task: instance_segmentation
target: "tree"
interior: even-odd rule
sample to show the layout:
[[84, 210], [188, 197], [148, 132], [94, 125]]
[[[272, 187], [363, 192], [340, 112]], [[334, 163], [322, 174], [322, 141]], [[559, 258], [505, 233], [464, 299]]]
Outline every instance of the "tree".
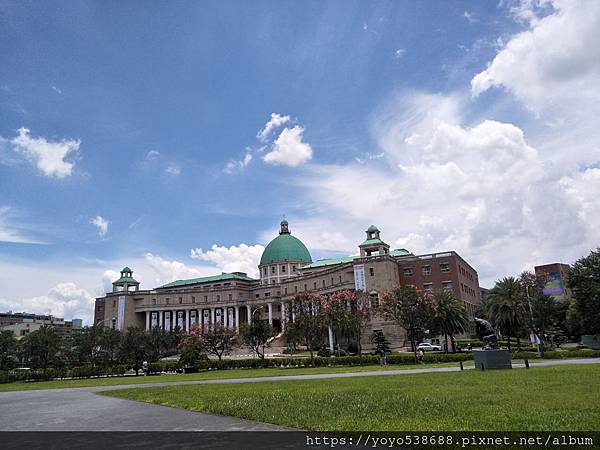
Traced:
[[314, 349], [319, 347], [323, 341], [324, 334], [327, 328], [328, 318], [325, 313], [321, 310], [321, 305], [324, 303], [325, 299], [322, 295], [313, 293], [302, 293], [295, 296], [291, 306], [293, 314], [294, 320], [290, 326], [296, 329], [301, 338], [302, 342], [310, 353], [311, 363], [314, 367]]
[[149, 351], [149, 342], [147, 333], [140, 328], [136, 327], [132, 327], [127, 329], [126, 333], [122, 337], [119, 349], [119, 356], [120, 360], [134, 369], [137, 375], [144, 361], [148, 359]]
[[526, 298], [522, 284], [514, 277], [506, 277], [497, 281], [494, 287], [490, 290], [486, 304], [487, 308], [487, 314], [495, 328], [501, 331], [508, 339], [508, 348], [511, 349], [510, 337], [517, 337], [517, 349], [520, 350], [520, 337], [527, 319], [527, 313]]
[[264, 359], [265, 355], [265, 349], [269, 341], [274, 335], [274, 330], [267, 320], [256, 319], [252, 321], [252, 323], [243, 325], [240, 329], [240, 335], [242, 342], [254, 352], [255, 352], [260, 359]]
[[596, 251], [592, 251], [588, 256], [580, 259], [570, 268], [568, 275], [568, 285], [572, 290], [576, 303], [576, 307], [580, 322], [580, 328], [581, 334], [600, 334], [600, 247]]
[[98, 363], [102, 363], [103, 365], [111, 367], [116, 363], [122, 336], [120, 331], [109, 327], [101, 327], [99, 338], [98, 336], [99, 350], [97, 356]]
[[221, 324], [216, 324], [211, 327], [194, 327], [183, 339], [184, 347], [195, 341], [204, 352], [217, 356], [220, 361], [223, 355], [229, 354], [234, 347], [235, 342], [236, 332], [230, 328], [225, 327]]
[[0, 330], [0, 370], [7, 370], [13, 368], [15, 363], [16, 358], [17, 346], [17, 341], [12, 331], [8, 330]]
[[36, 367], [46, 369], [58, 360], [57, 355], [61, 347], [62, 339], [54, 327], [45, 325], [40, 328], [25, 335], [21, 342], [21, 348], [24, 356]]
[[455, 334], [465, 333], [468, 322], [468, 316], [465, 308], [463, 302], [455, 297], [451, 291], [444, 289], [435, 292], [433, 298], [435, 305], [435, 328], [439, 330], [444, 335], [445, 343], [445, 352], [448, 348], [448, 336], [452, 344], [452, 352], [455, 352], [454, 340], [453, 338]]
[[385, 318], [394, 322], [406, 330], [412, 349], [416, 360], [416, 353], [417, 341], [422, 339], [426, 331], [434, 325], [433, 320], [435, 310], [435, 306], [432, 297], [429, 293], [416, 291], [415, 287], [401, 286], [391, 290], [383, 295], [380, 307], [382, 313]]
[[374, 344], [376, 353], [380, 355], [383, 350], [386, 354], [391, 352], [390, 343], [385, 336], [382, 330], [376, 330], [371, 334], [370, 339], [373, 344]]

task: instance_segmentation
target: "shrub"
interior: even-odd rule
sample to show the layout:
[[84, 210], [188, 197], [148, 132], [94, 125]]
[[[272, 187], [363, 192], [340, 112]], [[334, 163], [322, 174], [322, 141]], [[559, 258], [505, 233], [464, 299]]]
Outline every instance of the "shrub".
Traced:
[[322, 357], [330, 357], [331, 355], [331, 353], [329, 349], [324, 347], [321, 347], [317, 353], [317, 356]]

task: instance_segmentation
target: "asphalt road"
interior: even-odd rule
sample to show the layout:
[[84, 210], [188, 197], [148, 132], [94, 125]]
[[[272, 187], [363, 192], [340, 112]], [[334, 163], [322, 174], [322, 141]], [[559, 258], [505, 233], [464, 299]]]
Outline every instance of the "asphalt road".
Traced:
[[[0, 393], [0, 431], [254, 431], [286, 430], [285, 428], [263, 423], [193, 412], [177, 408], [173, 408], [98, 395], [94, 392], [127, 388], [195, 384], [215, 384], [320, 379], [413, 374], [418, 373], [443, 372], [452, 372], [461, 370], [457, 367], [446, 367], [403, 370], [389, 370], [381, 371], [264, 377], [161, 383], [60, 389], [5, 392]], [[600, 359], [559, 360], [531, 363], [536, 366], [547, 366], [569, 364], [600, 364]], [[513, 364], [516, 369], [523, 364]]]

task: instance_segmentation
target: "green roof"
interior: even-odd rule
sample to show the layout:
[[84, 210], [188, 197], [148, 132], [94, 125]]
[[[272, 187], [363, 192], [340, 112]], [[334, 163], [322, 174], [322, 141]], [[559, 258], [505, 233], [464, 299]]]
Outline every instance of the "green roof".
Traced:
[[395, 257], [402, 256], [406, 256], [411, 254], [408, 250], [404, 249], [395, 249], [390, 251], [390, 255]]
[[269, 243], [263, 253], [260, 262], [261, 265], [282, 261], [304, 261], [308, 263], [312, 261], [311, 255], [305, 245], [297, 238], [287, 233], [283, 233], [278, 236]]
[[134, 278], [130, 277], [120, 277], [119, 279], [112, 283], [117, 284], [125, 284], [123, 283], [132, 284], [140, 284]]
[[367, 232], [375, 232], [380, 231], [375, 225], [371, 225], [367, 230]]
[[351, 263], [356, 257], [348, 256], [350, 257], [333, 258], [329, 259], [324, 259], [318, 260], [310, 264], [301, 267], [301, 269], [306, 269], [322, 267], [332, 265], [336, 265], [340, 264]]
[[132, 273], [132, 270], [128, 267], [127, 266], [123, 268], [121, 272], [128, 272]]
[[368, 239], [366, 240], [360, 244], [361, 246], [366, 245], [379, 244], [383, 244], [383, 242], [381, 239], [377, 238], [373, 239]]
[[191, 279], [181, 280], [177, 280], [159, 287], [158, 289], [165, 288], [179, 287], [184, 286], [203, 283], [219, 281], [231, 280], [233, 279], [237, 280], [252, 281], [256, 280], [242, 273], [224, 273], [224, 274]]

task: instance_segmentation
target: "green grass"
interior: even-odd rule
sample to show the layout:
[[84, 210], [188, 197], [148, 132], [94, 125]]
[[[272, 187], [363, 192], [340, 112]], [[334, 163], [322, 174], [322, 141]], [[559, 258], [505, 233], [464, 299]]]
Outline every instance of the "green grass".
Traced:
[[[224, 370], [215, 370], [192, 374], [170, 374], [151, 376], [136, 376], [66, 380], [41, 381], [37, 382], [20, 382], [0, 384], [0, 392], [28, 390], [73, 388], [82, 387], [105, 386], [165, 382], [173, 382], [218, 379], [294, 375], [330, 373], [355, 372], [382, 370], [398, 370], [420, 368], [451, 367], [458, 367], [458, 363], [441, 363], [421, 365], [390, 365], [383, 367], [378, 365], [362, 366], [347, 366], [329, 367], [279, 368], [238, 369]], [[471, 360], [464, 363], [465, 367], [474, 365]]]
[[315, 431], [394, 431], [407, 430], [440, 431], [559, 431], [600, 431], [600, 368], [596, 365], [570, 365], [501, 371], [470, 371], [446, 373], [431, 373], [321, 380], [283, 381], [214, 385], [196, 385], [118, 390], [102, 393], [107, 395], [221, 415], [233, 416]]

